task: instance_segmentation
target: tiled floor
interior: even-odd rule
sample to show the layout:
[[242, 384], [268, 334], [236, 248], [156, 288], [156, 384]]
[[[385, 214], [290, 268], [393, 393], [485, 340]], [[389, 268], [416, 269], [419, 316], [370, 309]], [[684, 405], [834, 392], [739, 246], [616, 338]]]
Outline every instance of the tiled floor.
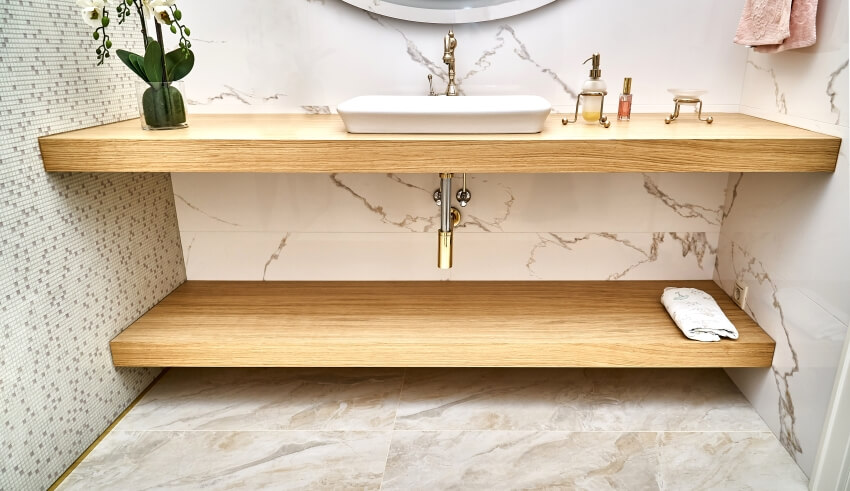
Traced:
[[805, 490], [807, 479], [725, 374], [717, 369], [171, 369], [68, 478], [60, 489], [346, 489], [554, 489], [697, 490], [734, 489]]

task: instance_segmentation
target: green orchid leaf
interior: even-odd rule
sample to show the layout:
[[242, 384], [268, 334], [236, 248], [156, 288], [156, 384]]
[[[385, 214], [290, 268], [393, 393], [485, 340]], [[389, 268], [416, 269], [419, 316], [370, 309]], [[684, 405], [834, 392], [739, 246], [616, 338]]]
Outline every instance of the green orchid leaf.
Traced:
[[145, 73], [144, 66], [144, 58], [137, 54], [131, 52], [129, 59], [131, 63], [135, 66], [137, 70], [145, 76], [142, 77], [144, 81], [150, 83], [150, 81]]
[[144, 70], [149, 83], [161, 83], [164, 79], [164, 75], [162, 71], [162, 51], [160, 45], [157, 41], [153, 41], [148, 44], [145, 52], [144, 61]]
[[193, 68], [195, 60], [193, 52], [187, 49], [178, 48], [166, 54], [165, 60], [166, 68], [166, 77], [168, 81], [175, 81], [180, 80], [186, 76]]
[[118, 49], [116, 53], [120, 60], [143, 80], [147, 82], [147, 78], [142, 68], [134, 63], [131, 58], [134, 56], [140, 59], [142, 58], [138, 55], [124, 50]]

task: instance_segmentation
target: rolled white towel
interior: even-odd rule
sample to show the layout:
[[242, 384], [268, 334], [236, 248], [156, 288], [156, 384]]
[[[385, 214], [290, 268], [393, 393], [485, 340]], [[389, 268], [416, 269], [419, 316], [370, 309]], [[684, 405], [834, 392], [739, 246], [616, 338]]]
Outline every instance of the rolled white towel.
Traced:
[[725, 315], [711, 295], [699, 289], [667, 287], [661, 297], [661, 301], [676, 324], [688, 339], [700, 341], [719, 341], [721, 336], [733, 339], [738, 339], [738, 331]]

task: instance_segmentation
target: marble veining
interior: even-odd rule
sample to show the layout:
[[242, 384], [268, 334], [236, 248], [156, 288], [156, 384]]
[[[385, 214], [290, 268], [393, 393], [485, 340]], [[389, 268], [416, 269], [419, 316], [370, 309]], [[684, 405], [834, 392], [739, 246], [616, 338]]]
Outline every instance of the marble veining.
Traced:
[[722, 212], [722, 219], [725, 220], [731, 214], [736, 200], [738, 196], [738, 189], [744, 176], [744, 172], [739, 173], [734, 183], [730, 185], [726, 192], [728, 202], [724, 204]]
[[284, 248], [290, 235], [291, 234], [286, 233], [283, 237], [275, 250], [266, 262], [264, 266], [262, 279], [265, 281], [269, 266], [272, 262], [278, 260]]
[[[771, 276], [765, 269], [764, 264], [750, 254], [739, 244], [732, 242], [730, 250], [731, 257], [730, 262], [735, 274], [735, 278], [739, 280], [752, 279], [768, 289], [772, 307], [778, 315], [782, 338], [777, 341], [777, 350], [782, 349], [787, 350], [786, 358], [791, 362], [789, 366], [779, 366], [774, 362], [771, 369], [779, 396], [777, 403], [779, 418], [779, 440], [793, 456], [804, 451], [795, 432], [796, 418], [790, 388], [790, 380], [799, 370], [799, 362], [798, 355], [791, 341], [791, 337], [781, 302], [778, 298], [778, 288]], [[758, 319], [750, 304], [747, 311], [758, 323]]]
[[679, 215], [686, 218], [699, 218], [712, 225], [720, 225], [721, 221], [720, 210], [716, 208], [710, 208], [697, 204], [677, 201], [667, 193], [661, 190], [658, 185], [649, 174], [643, 173], [645, 191], [651, 195], [657, 198]]
[[504, 39], [503, 32], [507, 32], [511, 37], [517, 46], [513, 51], [521, 60], [529, 62], [541, 73], [545, 74], [549, 77], [561, 87], [563, 91], [574, 99], [577, 97], [578, 92], [572, 88], [551, 68], [543, 66], [532, 58], [527, 47], [519, 38], [514, 28], [507, 24], [500, 26], [496, 34], [496, 38], [501, 43], [491, 51], [494, 53], [504, 46]]
[[[407, 214], [399, 220], [394, 220], [389, 217], [389, 213], [380, 205], [374, 205], [365, 197], [343, 182], [338, 173], [332, 173], [329, 178], [335, 186], [343, 190], [361, 202], [361, 204], [373, 213], [379, 216], [382, 222], [393, 225], [397, 227], [411, 231], [420, 231], [425, 232], [434, 230], [437, 225], [438, 217], [434, 216], [416, 216]], [[399, 178], [391, 174], [387, 174], [387, 177], [408, 187], [412, 187], [415, 189], [422, 189], [411, 185], [403, 181]]]
[[[438, 63], [434, 61], [423, 53], [421, 49], [400, 29], [389, 25], [390, 19], [378, 15], [371, 12], [365, 12], [371, 20], [385, 28], [391, 29], [400, 35], [405, 42], [406, 53], [413, 62], [425, 68], [428, 72], [434, 76], [435, 81], [439, 80], [444, 83], [448, 83], [448, 73], [447, 68], [443, 66], [442, 61]], [[461, 78], [457, 78], [458, 88], [458, 94], [463, 95], [461, 84]], [[443, 54], [435, 51], [435, 56]]]
[[472, 187], [479, 183], [482, 186], [492, 186], [494, 185], [502, 190], [505, 196], [504, 207], [504, 213], [497, 216], [495, 210], [491, 218], [483, 218], [477, 215], [470, 213], [463, 214], [464, 218], [456, 228], [461, 229], [469, 227], [476, 227], [485, 232], [503, 231], [502, 224], [510, 218], [513, 207], [517, 199], [509, 187], [503, 183], [497, 182], [491, 184], [489, 180], [485, 178], [469, 177], [469, 183]]
[[850, 62], [850, 60], [845, 60], [844, 63], [831, 73], [830, 74], [826, 89], [826, 93], [829, 98], [830, 108], [830, 112], [837, 114], [834, 122], [836, 125], [840, 124], [841, 116], [841, 108], [836, 105], [835, 100], [838, 93], [834, 85], [841, 72], [847, 69]]
[[240, 225], [236, 223], [229, 221], [213, 215], [196, 206], [190, 202], [180, 195], [175, 193], [174, 197], [186, 206], [193, 210], [206, 216], [211, 219], [221, 223], [235, 227], [239, 227]]
[[187, 104], [196, 106], [209, 104], [215, 101], [220, 101], [228, 98], [233, 99], [244, 105], [253, 105], [259, 103], [265, 103], [287, 97], [286, 93], [276, 93], [265, 95], [258, 95], [254, 93], [241, 90], [229, 85], [223, 85], [226, 90], [207, 97], [201, 100], [188, 97], [186, 99]]
[[716, 246], [710, 243], [705, 233], [699, 232], [678, 234], [674, 232], [668, 233], [658, 232], [652, 233], [650, 242], [644, 246], [637, 245], [630, 239], [614, 233], [600, 232], [583, 234], [559, 234], [555, 233], [539, 234], [539, 242], [532, 248], [525, 266], [532, 277], [540, 277], [535, 265], [538, 261], [538, 251], [552, 245], [571, 252], [577, 244], [597, 239], [611, 242], [638, 253], [636, 259], [624, 268], [609, 274], [606, 280], [617, 280], [625, 278], [633, 271], [643, 265], [658, 261], [661, 247], [667, 237], [680, 245], [682, 258], [692, 256], [700, 269], [704, 268], [704, 260], [708, 254], [712, 258], [716, 252]]
[[306, 112], [304, 113], [311, 114], [331, 114], [332, 112], [330, 106], [326, 105], [304, 105], [300, 107]]
[[769, 74], [772, 80], [774, 87], [776, 109], [779, 114], [788, 114], [788, 109], [785, 94], [781, 91], [775, 70], [773, 68], [769, 68], [759, 65], [748, 59], [747, 64], [759, 71]]

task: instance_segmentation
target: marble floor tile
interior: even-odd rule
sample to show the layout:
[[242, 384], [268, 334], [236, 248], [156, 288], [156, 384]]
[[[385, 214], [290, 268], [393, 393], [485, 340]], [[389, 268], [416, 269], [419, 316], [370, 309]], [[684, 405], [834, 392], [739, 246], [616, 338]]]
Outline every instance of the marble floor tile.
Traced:
[[204, 431], [174, 432], [168, 431], [114, 431], [108, 435], [64, 482], [59, 489], [92, 491], [97, 490], [186, 489], [379, 489], [390, 439], [390, 432], [316, 432], [294, 431], [232, 432]]
[[394, 431], [382, 489], [453, 489], [476, 490], [480, 489], [649, 490], [765, 490], [778, 491], [807, 489], [806, 477], [770, 432], [587, 432], [531, 431], [450, 431]]
[[768, 431], [766, 425], [724, 373], [719, 369], [409, 369], [406, 374], [396, 421], [396, 429], [421, 430], [538, 430], [589, 431]]
[[667, 433], [659, 436], [659, 481], [664, 489], [677, 490], [682, 489], [695, 490], [769, 490], [774, 491], [807, 490], [807, 478], [771, 432], [756, 432], [724, 433], [702, 432], [698, 433]]
[[386, 467], [382, 490], [446, 490], [545, 489], [584, 490], [607, 489], [648, 490], [657, 489], [656, 472], [657, 466], [656, 433], [622, 433], [600, 432], [587, 433], [515, 431], [395, 431]]
[[378, 489], [438, 489], [693, 490], [805, 490], [807, 478], [721, 369], [220, 369], [171, 369], [63, 483], [62, 489]]
[[286, 430], [379, 430], [392, 428], [404, 369], [351, 369], [205, 368], [174, 368], [169, 371], [117, 426], [119, 430], [211, 430], [234, 431]]

